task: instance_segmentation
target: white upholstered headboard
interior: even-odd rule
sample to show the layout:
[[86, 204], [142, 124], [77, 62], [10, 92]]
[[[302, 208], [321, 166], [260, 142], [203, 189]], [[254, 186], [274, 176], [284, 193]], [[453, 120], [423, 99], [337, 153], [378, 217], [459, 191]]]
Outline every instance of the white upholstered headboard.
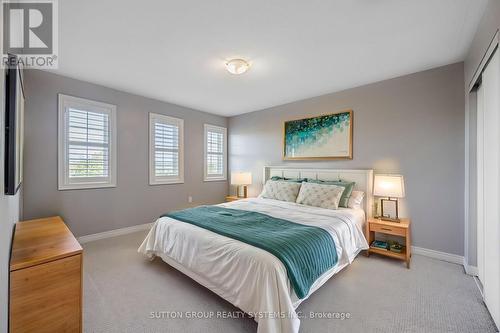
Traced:
[[365, 212], [367, 217], [373, 217], [373, 170], [335, 169], [320, 169], [298, 168], [279, 166], [265, 166], [264, 169], [263, 179], [264, 183], [269, 179], [274, 176], [290, 178], [305, 178], [321, 180], [339, 180], [355, 182], [354, 190], [357, 190], [365, 192], [364, 203]]

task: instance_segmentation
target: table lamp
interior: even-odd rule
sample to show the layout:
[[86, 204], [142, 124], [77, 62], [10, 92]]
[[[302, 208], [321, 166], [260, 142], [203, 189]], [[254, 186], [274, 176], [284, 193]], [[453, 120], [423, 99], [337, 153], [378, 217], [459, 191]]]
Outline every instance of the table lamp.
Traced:
[[247, 186], [252, 184], [252, 174], [249, 172], [232, 172], [231, 175], [231, 184], [237, 186], [237, 196], [241, 198], [247, 198]]
[[381, 199], [381, 219], [395, 222], [399, 222], [398, 209], [398, 198], [402, 198], [405, 196], [404, 183], [404, 178], [402, 175], [376, 174], [374, 178], [374, 187], [373, 194], [376, 196], [387, 197], [387, 199]]

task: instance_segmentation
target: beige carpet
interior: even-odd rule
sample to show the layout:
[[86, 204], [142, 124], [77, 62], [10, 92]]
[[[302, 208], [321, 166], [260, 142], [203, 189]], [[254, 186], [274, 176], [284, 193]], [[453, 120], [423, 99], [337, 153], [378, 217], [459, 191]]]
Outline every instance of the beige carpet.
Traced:
[[[465, 274], [461, 266], [414, 255], [411, 269], [407, 270], [402, 262], [383, 258], [374, 255], [369, 258], [358, 256], [354, 263], [335, 276], [299, 307], [304, 317], [301, 322], [301, 332], [313, 333], [342, 332], [495, 332], [496, 330], [473, 279]], [[228, 311], [230, 315], [239, 310], [158, 259], [152, 262], [146, 261], [136, 251], [146, 232], [132, 234], [88, 243], [84, 247], [84, 332], [181, 332], [185, 333], [238, 332], [256, 332], [256, 322], [247, 318], [186, 319], [172, 318], [178, 312], [185, 316], [185, 312], [199, 312], [194, 318], [211, 312]], [[326, 312], [349, 313], [350, 319], [308, 319], [310, 312]], [[161, 318], [150, 319], [153, 315]]]

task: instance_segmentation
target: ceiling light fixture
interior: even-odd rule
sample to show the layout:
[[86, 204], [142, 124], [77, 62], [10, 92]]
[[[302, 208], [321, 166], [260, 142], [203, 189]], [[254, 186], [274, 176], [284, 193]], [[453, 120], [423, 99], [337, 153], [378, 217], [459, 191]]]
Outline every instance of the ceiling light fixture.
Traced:
[[232, 59], [227, 61], [225, 65], [228, 72], [235, 75], [239, 75], [244, 73], [249, 69], [250, 65], [248, 62], [242, 59]]

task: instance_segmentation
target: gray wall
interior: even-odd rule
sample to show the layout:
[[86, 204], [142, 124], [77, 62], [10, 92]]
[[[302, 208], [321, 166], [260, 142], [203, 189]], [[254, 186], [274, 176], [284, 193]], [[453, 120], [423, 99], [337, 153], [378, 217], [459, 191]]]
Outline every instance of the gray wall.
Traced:
[[469, 194], [468, 211], [469, 221], [467, 226], [466, 251], [466, 258], [469, 264], [473, 266], [477, 264], [477, 236], [476, 229], [477, 223], [476, 219], [477, 215], [476, 206], [476, 191], [477, 185], [476, 176], [477, 174], [475, 157], [476, 151], [476, 119], [475, 96], [469, 96], [469, 85], [490, 43], [496, 32], [500, 27], [500, 1], [496, 0], [490, 0], [475, 35], [468, 53], [464, 62], [465, 108], [465, 112], [469, 114], [469, 187], [470, 189]]
[[[412, 217], [413, 245], [459, 255], [464, 254], [464, 162], [464, 135], [463, 62], [369, 85], [229, 118], [229, 152], [230, 170], [247, 170], [252, 172], [254, 185], [249, 189], [252, 196], [260, 192], [262, 177], [262, 167], [266, 165], [282, 165], [325, 168], [373, 168], [377, 172], [402, 173], [405, 177], [407, 197], [402, 202], [402, 214]], [[354, 159], [349, 161], [286, 162], [281, 159], [283, 120], [343, 110], [354, 109]]]
[[[188, 205], [188, 196], [192, 194], [194, 203], [218, 203], [223, 201], [227, 191], [227, 182], [203, 182], [203, 124], [207, 123], [222, 126], [227, 126], [227, 118], [217, 116], [139, 96], [37, 70], [28, 70], [25, 75], [25, 81], [27, 94], [26, 113], [25, 186], [23, 190], [24, 219], [60, 214], [65, 219], [73, 233], [78, 236], [152, 222], [161, 214], [173, 209], [183, 208]], [[62, 93], [117, 105], [117, 160], [117, 188], [103, 189], [57, 191], [57, 93]], [[150, 186], [148, 176], [149, 155], [148, 150], [148, 112], [159, 113], [185, 119], [185, 184]]]
[[[8, 329], [8, 293], [9, 267], [10, 251], [12, 234], [14, 223], [18, 221], [19, 215], [19, 193], [15, 196], [4, 196], [4, 189], [4, 137], [5, 119], [4, 115], [5, 97], [5, 74], [3, 68], [0, 71], [0, 152], [0, 240], [0, 333], [7, 333]], [[0, 36], [0, 54], [4, 54], [1, 50], [2, 45]], [[2, 10], [2, 6], [0, 6], [0, 17], [3, 17]]]

